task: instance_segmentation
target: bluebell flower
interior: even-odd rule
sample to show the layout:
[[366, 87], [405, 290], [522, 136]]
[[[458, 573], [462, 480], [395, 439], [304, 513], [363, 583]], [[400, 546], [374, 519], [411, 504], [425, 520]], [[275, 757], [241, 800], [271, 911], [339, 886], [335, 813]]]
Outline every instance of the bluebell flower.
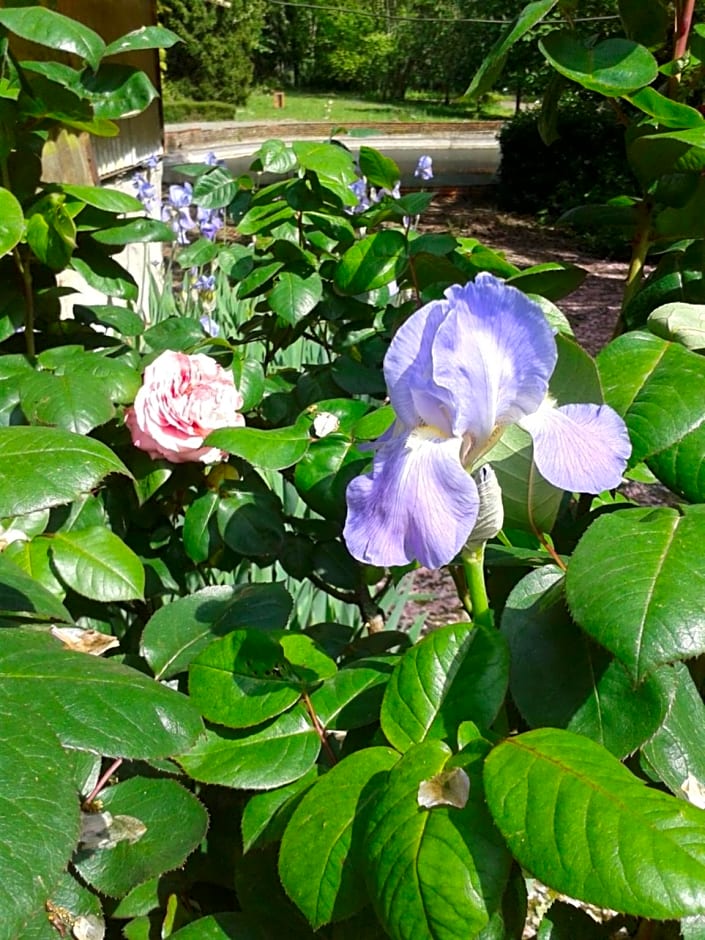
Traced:
[[354, 479], [347, 488], [347, 517], [343, 536], [352, 555], [363, 562], [381, 566], [404, 565], [414, 560], [432, 569], [451, 562], [469, 538], [478, 516], [479, 496], [471, 472], [509, 426], [517, 424], [533, 437], [533, 460], [540, 474], [554, 486], [573, 492], [597, 493], [619, 485], [632, 447], [623, 421], [608, 405], [570, 404], [558, 407], [548, 394], [548, 384], [558, 359], [555, 337], [539, 306], [518, 290], [483, 272], [470, 285], [449, 287], [443, 300], [432, 301], [413, 314], [396, 333], [384, 360], [384, 375], [397, 421], [376, 443], [372, 471]]
[[221, 214], [216, 210], [204, 208], [199, 206], [197, 209], [197, 221], [201, 235], [212, 241], [215, 240], [217, 233], [223, 226], [223, 222]]
[[157, 197], [156, 187], [149, 181], [143, 173], [136, 172], [132, 178], [132, 184], [135, 188], [137, 197], [143, 204], [148, 211], [151, 211], [155, 204]]
[[430, 181], [434, 176], [432, 162], [432, 157], [429, 155], [420, 155], [416, 168], [414, 172], [414, 176], [425, 181]]

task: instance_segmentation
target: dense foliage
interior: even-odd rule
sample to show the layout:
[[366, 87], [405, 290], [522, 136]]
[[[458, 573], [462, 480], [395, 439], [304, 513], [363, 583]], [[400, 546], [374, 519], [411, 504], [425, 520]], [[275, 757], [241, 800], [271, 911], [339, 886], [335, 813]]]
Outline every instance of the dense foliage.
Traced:
[[[690, 3], [682, 2], [671, 59], [661, 67], [654, 57], [651, 7], [623, 3], [630, 38], [587, 46], [567, 29], [542, 38], [543, 55], [561, 75], [611, 100], [628, 122], [627, 153], [639, 189], [609, 205], [574, 211], [574, 217], [619, 224], [634, 245], [617, 336], [594, 361], [577, 344], [557, 303], [580, 283], [583, 272], [563, 262], [521, 270], [474, 238], [416, 231], [432, 193], [400, 193], [394, 161], [363, 145], [356, 157], [340, 142], [265, 142], [239, 179], [213, 156], [182, 168], [182, 182], [160, 198], [147, 165], [134, 181], [136, 198], [110, 188], [41, 182], [41, 149], [58, 129], [113, 135], [118, 117], [147, 105], [155, 92], [141, 74], [109, 61], [122, 51], [173, 44], [175, 36], [162, 28], [140, 29], [107, 46], [94, 31], [42, 7], [1, 8], [0, 147], [0, 479], [0, 884], [2, 940], [66, 937], [196, 940], [279, 937], [519, 940], [525, 920], [527, 876], [571, 897], [619, 912], [605, 925], [558, 901], [544, 915], [540, 937], [607, 938], [621, 925], [640, 938], [702, 937], [705, 914], [705, 707], [703, 700], [705, 525], [705, 362], [702, 355], [705, 119], [680, 100], [699, 61], [704, 25], [689, 26]], [[401, 543], [405, 555], [437, 562], [456, 588], [464, 617], [429, 633], [401, 619], [416, 564], [390, 558]], [[170, 244], [167, 284], [141, 303], [134, 278], [114, 257], [121, 245], [157, 240]], [[628, 477], [668, 487], [671, 506], [636, 506], [619, 492], [579, 493], [557, 479], [600, 480], [625, 465]], [[474, 89], [495, 81], [510, 48], [556, 5], [536, 0], [488, 58]], [[5, 40], [15, 34], [81, 59], [77, 69], [58, 62], [17, 62]], [[454, 486], [478, 523], [456, 555], [433, 561], [460, 511]], [[56, 278], [70, 268], [107, 296], [107, 304], [80, 305]], [[466, 298], [475, 298], [476, 343], [443, 346]], [[368, 539], [359, 505], [372, 488], [379, 541]], [[543, 419], [559, 429], [560, 449], [544, 447]], [[476, 415], [500, 416], [474, 434], [468, 432]], [[647, 279], [644, 262], [654, 248], [664, 253]], [[418, 176], [431, 183], [427, 157]]]

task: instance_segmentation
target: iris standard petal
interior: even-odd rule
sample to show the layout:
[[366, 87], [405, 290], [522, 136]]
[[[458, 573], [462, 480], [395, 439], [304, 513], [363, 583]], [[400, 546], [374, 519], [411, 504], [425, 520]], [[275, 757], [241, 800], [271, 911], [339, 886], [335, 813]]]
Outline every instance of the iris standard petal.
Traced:
[[450, 287], [446, 292], [450, 309], [434, 337], [432, 373], [436, 384], [453, 392], [454, 404], [452, 433], [458, 437], [470, 432], [477, 447], [481, 448], [497, 425], [508, 425], [537, 410], [546, 394], [549, 379], [557, 362], [557, 350], [553, 332], [539, 306], [521, 292], [489, 274], [480, 273], [472, 284]]
[[451, 436], [449, 409], [452, 405], [452, 394], [436, 385], [433, 370], [433, 342], [440, 326], [448, 313], [448, 304], [444, 301], [434, 301], [417, 310], [397, 331], [385, 356], [384, 373], [391, 403], [398, 418], [409, 428], [422, 423], [440, 428], [447, 436]]
[[626, 427], [621, 417], [608, 405], [582, 404], [570, 404], [555, 408], [549, 399], [534, 413], [522, 419], [519, 423], [534, 439], [534, 461], [541, 475], [552, 484], [568, 491], [595, 493], [614, 488], [621, 482], [631, 450], [631, 445]]
[[377, 452], [371, 473], [354, 479], [347, 487], [348, 512], [343, 535], [349, 551], [357, 560], [380, 566], [404, 565], [415, 560], [430, 568], [437, 568], [451, 561], [464, 544], [475, 523], [478, 510], [478, 497], [475, 483], [459, 462], [460, 439], [432, 439], [425, 428], [390, 438]]

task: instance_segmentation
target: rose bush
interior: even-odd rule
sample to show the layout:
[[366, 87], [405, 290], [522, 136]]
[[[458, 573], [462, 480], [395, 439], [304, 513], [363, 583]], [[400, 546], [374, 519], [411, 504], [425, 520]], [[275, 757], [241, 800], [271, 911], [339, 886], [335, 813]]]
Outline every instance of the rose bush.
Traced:
[[224, 369], [212, 358], [203, 354], [192, 355], [166, 350], [145, 369], [143, 384], [137, 395], [133, 406], [127, 410], [125, 419], [135, 445], [155, 459], [164, 458], [174, 463], [193, 462], [213, 463], [225, 456], [218, 448], [202, 446], [209, 433], [219, 428], [243, 426], [245, 422], [238, 410], [243, 406], [243, 398], [236, 387], [232, 374]]

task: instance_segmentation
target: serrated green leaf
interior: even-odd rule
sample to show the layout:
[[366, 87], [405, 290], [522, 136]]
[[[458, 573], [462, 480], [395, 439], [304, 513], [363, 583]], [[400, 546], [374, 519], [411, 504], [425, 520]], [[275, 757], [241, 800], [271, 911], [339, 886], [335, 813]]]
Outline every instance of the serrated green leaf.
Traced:
[[209, 729], [204, 737], [189, 751], [177, 758], [186, 773], [197, 780], [241, 789], [264, 790], [277, 788], [299, 779], [314, 765], [320, 750], [321, 741], [302, 705], [297, 706], [262, 725], [240, 731], [225, 729]]
[[86, 434], [95, 428], [111, 420], [115, 413], [114, 407], [102, 381], [85, 373], [79, 376], [72, 373], [61, 375], [45, 372], [39, 372], [21, 379], [20, 385], [20, 403], [27, 420], [32, 423], [59, 427], [77, 434]]
[[3, 770], [0, 780], [0, 801], [4, 809], [0, 816], [0, 867], [4, 873], [0, 885], [0, 898], [3, 914], [0, 936], [7, 939], [24, 936], [23, 927], [40, 910], [46, 919], [45, 902], [59, 883], [77, 841], [79, 825], [79, 802], [69, 770], [71, 762], [45, 717], [27, 714], [24, 702], [19, 700], [13, 709], [4, 709], [0, 726], [0, 760]]
[[396, 660], [390, 657], [355, 659], [325, 681], [322, 686], [314, 691], [310, 697], [313, 708], [321, 724], [328, 730], [349, 730], [371, 724], [378, 719], [385, 688], [389, 680]]
[[134, 670], [115, 662], [65, 650], [58, 642], [48, 635], [14, 629], [0, 631], [0, 713], [16, 713], [19, 703], [28, 714], [37, 715], [45, 722], [50, 718], [52, 728], [64, 745], [90, 750], [109, 756], [149, 759], [167, 756], [191, 746], [202, 731], [202, 724], [197, 711], [186, 697], [165, 687]]
[[69, 532], [57, 532], [54, 537], [52, 556], [54, 565], [63, 581], [80, 595], [105, 603], [141, 599], [144, 593], [145, 577], [144, 569], [137, 555], [116, 535], [105, 527], [93, 526]]
[[251, 796], [243, 810], [241, 824], [243, 847], [243, 852], [247, 853], [254, 848], [261, 848], [273, 842], [279, 842], [294, 811], [304, 794], [317, 779], [317, 768], [313, 767], [302, 777], [290, 784], [280, 788], [255, 794]]
[[444, 627], [434, 631], [405, 653], [395, 669], [386, 688], [381, 711], [381, 724], [383, 732], [392, 745], [402, 752], [425, 739], [440, 739], [454, 745], [459, 725], [469, 719], [484, 728], [491, 725], [504, 699], [508, 681], [508, 654], [505, 644], [496, 631], [462, 623]]
[[492, 816], [519, 863], [555, 890], [589, 903], [652, 919], [674, 919], [684, 915], [705, 912], [705, 812], [645, 785], [604, 748], [584, 737], [556, 729], [540, 729], [509, 738], [493, 750], [484, 764], [485, 794]]
[[302, 425], [266, 430], [255, 428], [225, 428], [214, 431], [207, 438], [205, 443], [219, 448], [229, 453], [243, 458], [257, 468], [272, 470], [280, 470], [297, 463], [306, 452], [310, 443], [308, 428]]
[[140, 820], [147, 827], [143, 836], [135, 842], [123, 841], [111, 848], [81, 851], [73, 861], [82, 879], [98, 891], [109, 896], [122, 896], [134, 887], [159, 874], [181, 866], [205, 835], [208, 825], [208, 817], [205, 809], [197, 798], [174, 780], [133, 777], [100, 792], [103, 809], [114, 815], [127, 815]]
[[[578, 624], [620, 660], [638, 683], [661, 664], [686, 659], [705, 651], [705, 612], [701, 603], [705, 565], [705, 506], [685, 507], [683, 513], [667, 508], [638, 508], [602, 516], [592, 524], [578, 545], [568, 568], [566, 585], [569, 608]], [[599, 559], [600, 579], [594, 580], [595, 563]]]
[[360, 821], [364, 816], [367, 806], [375, 797], [374, 781], [385, 776], [398, 760], [398, 755], [391, 748], [365, 748], [347, 757], [316, 782], [299, 803], [284, 834], [279, 859], [279, 872], [284, 888], [315, 930], [325, 924], [347, 918], [367, 905], [368, 897], [365, 885], [366, 858], [362, 848]]
[[[452, 757], [450, 749], [440, 741], [426, 741], [411, 748], [391, 770], [383, 787], [379, 787], [366, 824], [367, 882], [374, 906], [383, 926], [393, 940], [405, 940], [413, 935], [426, 937], [430, 940], [467, 940], [468, 936], [476, 936], [499, 906], [510, 868], [510, 857], [489, 816], [484, 798], [481, 774], [481, 751]], [[438, 805], [429, 810], [419, 806], [418, 785], [455, 766], [460, 768], [470, 777], [469, 798], [463, 809]]]
[[631, 753], [656, 731], [666, 714], [673, 690], [670, 669], [634, 687], [633, 681], [623, 666], [590, 640], [573, 622], [567, 609], [563, 593], [563, 572], [554, 565], [547, 565], [526, 575], [510, 593], [502, 614], [501, 630], [508, 642], [511, 655], [510, 688], [513, 700], [530, 727], [555, 726], [582, 734], [601, 744], [618, 757], [624, 757]]
[[28, 427], [0, 428], [0, 518], [23, 514], [69, 502], [79, 495], [95, 489], [105, 476], [111, 473], [130, 475], [123, 463], [102, 443], [83, 436], [52, 428]]
[[189, 692], [191, 699], [206, 719], [226, 727], [241, 728], [257, 725], [284, 712], [300, 699], [302, 690], [301, 684], [285, 657], [281, 644], [268, 634], [252, 630], [236, 630], [219, 639], [213, 641], [191, 662], [189, 670]]
[[291, 597], [280, 582], [265, 584], [248, 584], [236, 586], [215, 586], [202, 589], [187, 597], [178, 599], [157, 611], [147, 623], [141, 640], [141, 651], [158, 679], [167, 679], [187, 670], [190, 663], [214, 638], [242, 628], [266, 630], [284, 629], [293, 606]]

